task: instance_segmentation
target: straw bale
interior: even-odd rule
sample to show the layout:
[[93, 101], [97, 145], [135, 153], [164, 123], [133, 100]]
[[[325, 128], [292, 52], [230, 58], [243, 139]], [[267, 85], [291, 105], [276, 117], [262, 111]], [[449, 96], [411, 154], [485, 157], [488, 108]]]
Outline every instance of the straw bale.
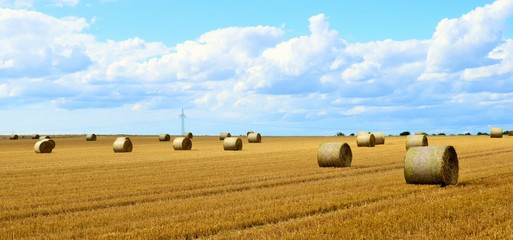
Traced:
[[350, 167], [352, 160], [352, 152], [350, 146], [346, 143], [322, 143], [318, 149], [317, 155], [317, 159], [319, 167]]
[[421, 147], [415, 147], [408, 150], [405, 157], [404, 174], [405, 179], [408, 184], [440, 184], [441, 186], [457, 184], [459, 168], [457, 155], [455, 149], [451, 146], [425, 146]]

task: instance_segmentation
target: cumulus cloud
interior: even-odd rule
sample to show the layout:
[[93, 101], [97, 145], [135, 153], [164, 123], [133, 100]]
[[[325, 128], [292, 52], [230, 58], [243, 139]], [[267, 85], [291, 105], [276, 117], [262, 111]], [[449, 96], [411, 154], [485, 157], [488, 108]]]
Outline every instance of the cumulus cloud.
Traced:
[[[16, 1], [0, 1], [0, 7], [9, 5], [11, 9], [0, 9], [0, 107], [0, 111], [10, 111], [15, 108], [33, 111], [34, 107], [46, 104], [67, 114], [73, 111], [86, 113], [96, 109], [109, 119], [109, 113], [131, 112], [136, 116], [159, 114], [182, 108], [190, 109], [191, 120], [203, 121], [201, 126], [209, 126], [208, 121], [228, 122], [243, 121], [242, 130], [252, 127], [280, 127], [286, 125], [309, 126], [313, 129], [325, 127], [330, 131], [343, 125], [359, 128], [359, 124], [369, 124], [395, 133], [405, 127], [423, 124], [428, 128], [439, 129], [432, 121], [449, 128], [465, 122], [479, 124], [489, 120], [493, 114], [487, 112], [478, 118], [475, 113], [492, 105], [498, 110], [510, 110], [513, 87], [513, 41], [502, 34], [513, 11], [513, 5], [510, 1], [498, 0], [492, 4], [480, 7], [456, 19], [442, 19], [430, 39], [396, 41], [391, 39], [379, 41], [352, 43], [338, 36], [338, 31], [330, 28], [328, 16], [320, 14], [308, 18], [309, 34], [286, 39], [284, 27], [264, 26], [228, 27], [207, 32], [196, 38], [171, 46], [135, 37], [120, 41], [100, 41], [85, 32], [92, 23], [80, 17], [57, 18], [35, 11], [12, 9]], [[54, 1], [64, 6], [76, 6], [80, 1]], [[137, 117], [129, 118], [133, 121], [142, 121]], [[197, 128], [209, 132], [207, 128]]]
[[53, 4], [56, 6], [60, 7], [69, 6], [73, 7], [77, 5], [79, 2], [79, 0], [53, 0]]

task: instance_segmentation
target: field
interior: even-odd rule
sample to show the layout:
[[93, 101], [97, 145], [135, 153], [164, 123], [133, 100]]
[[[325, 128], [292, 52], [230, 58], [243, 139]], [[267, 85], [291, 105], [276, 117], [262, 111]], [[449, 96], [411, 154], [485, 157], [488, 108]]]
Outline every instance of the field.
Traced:
[[[458, 153], [460, 170], [458, 185], [443, 187], [432, 185], [409, 185], [404, 182], [403, 169], [405, 137], [387, 137], [385, 144], [370, 148], [357, 148], [355, 137], [263, 137], [262, 144], [248, 144], [245, 138], [243, 152], [224, 151], [218, 137], [194, 137], [192, 151], [174, 151], [170, 142], [159, 142], [157, 137], [131, 136], [134, 147], [133, 153], [113, 153], [112, 146], [115, 136], [99, 136], [97, 142], [86, 142], [84, 137], [55, 138], [56, 147], [51, 154], [35, 154], [33, 148], [35, 140], [28, 139], [10, 140], [0, 138], [0, 239], [185, 239], [195, 238], [215, 239], [454, 239], [513, 238], [513, 136], [495, 140], [485, 136], [445, 136], [429, 137], [429, 145], [453, 145]], [[319, 168], [316, 159], [317, 147], [324, 142], [348, 142], [353, 152], [352, 166], [348, 168]]]

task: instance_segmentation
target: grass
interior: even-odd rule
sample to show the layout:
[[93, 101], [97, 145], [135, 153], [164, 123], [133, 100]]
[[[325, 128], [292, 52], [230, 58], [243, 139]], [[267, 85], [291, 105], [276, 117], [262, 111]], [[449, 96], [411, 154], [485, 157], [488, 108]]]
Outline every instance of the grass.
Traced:
[[[442, 188], [435, 185], [406, 185], [403, 176], [403, 166], [405, 137], [387, 137], [385, 144], [370, 148], [357, 148], [355, 137], [266, 137], [261, 144], [245, 144], [241, 152], [224, 151], [219, 137], [194, 137], [192, 151], [174, 151], [170, 142], [159, 142], [157, 137], [131, 137], [134, 147], [133, 153], [113, 153], [112, 146], [115, 136], [99, 136], [97, 142], [86, 142], [84, 137], [56, 139], [57, 145], [51, 154], [35, 154], [33, 149], [34, 139], [0, 140], [0, 239], [71, 239], [75, 238], [118, 239], [136, 238], [155, 239], [199, 238], [212, 239], [396, 239], [437, 239], [441, 238], [472, 239], [513, 237], [513, 213], [510, 209], [513, 190], [513, 138], [491, 139], [487, 136], [428, 137], [430, 145], [453, 145], [458, 153], [460, 169], [459, 184]], [[348, 142], [353, 152], [352, 166], [348, 168], [319, 168], [316, 159], [317, 149], [320, 143], [335, 141]]]

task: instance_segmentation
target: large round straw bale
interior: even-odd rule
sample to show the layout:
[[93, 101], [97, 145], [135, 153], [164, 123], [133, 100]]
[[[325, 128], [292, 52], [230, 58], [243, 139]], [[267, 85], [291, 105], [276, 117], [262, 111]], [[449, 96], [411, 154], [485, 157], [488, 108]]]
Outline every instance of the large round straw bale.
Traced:
[[119, 152], [132, 152], [133, 146], [131, 141], [129, 137], [118, 137], [114, 142], [113, 144], [113, 148], [114, 152], [118, 153]]
[[10, 135], [9, 139], [12, 140], [16, 140], [20, 137], [16, 134], [11, 134], [13, 135]]
[[190, 139], [186, 137], [176, 137], [173, 142], [173, 146], [174, 150], [191, 150], [192, 148], [192, 143], [191, 139]]
[[183, 132], [183, 137], [190, 138], [188, 139], [193, 139], [193, 134], [190, 132], [185, 132], [184, 134]]
[[36, 153], [51, 153], [55, 145], [54, 141], [50, 139], [43, 139], [38, 141], [37, 141], [34, 146], [34, 149]]
[[163, 133], [159, 135], [159, 141], [170, 141], [171, 137], [169, 134]]
[[490, 131], [490, 138], [502, 138], [503, 132], [503, 128], [491, 128]]
[[97, 135], [93, 133], [94, 134], [87, 134], [86, 137], [86, 141], [96, 141], [97, 139]]
[[456, 184], [458, 180], [458, 174], [459, 170], [457, 154], [455, 150], [452, 146], [427, 146], [423, 147], [415, 147], [408, 150], [405, 157], [404, 174], [405, 179], [408, 184], [439, 184], [443, 186]]
[[228, 137], [224, 139], [223, 146], [224, 150], [232, 150], [237, 151], [242, 150], [243, 144], [241, 139], [237, 137]]
[[251, 143], [261, 143], [261, 137], [260, 133], [250, 133], [247, 138], [248, 138], [248, 142]]
[[428, 140], [426, 136], [424, 135], [409, 135], [408, 137], [407, 135], [405, 146], [406, 144], [406, 150], [407, 150], [413, 147], [426, 146], [428, 146]]
[[219, 139], [222, 140], [223, 140], [227, 137], [231, 137], [231, 134], [228, 132], [221, 132], [220, 135]]
[[248, 135], [255, 132], [253, 131], [248, 131], [246, 136], [250, 136]]
[[372, 132], [372, 133], [375, 137], [375, 144], [377, 145], [381, 145], [385, 143], [385, 133], [383, 132]]
[[365, 135], [370, 133], [371, 132], [360, 131], [358, 132], [357, 132], [356, 136]]
[[40, 135], [38, 134], [34, 134], [30, 137], [33, 139], [39, 139], [40, 137]]
[[362, 134], [358, 135], [356, 141], [357, 139], [357, 146], [360, 147], [374, 147], [375, 145], [376, 139], [375, 141], [375, 136], [372, 134], [366, 133], [368, 134]]
[[318, 165], [321, 167], [350, 167], [352, 160], [352, 152], [349, 145], [346, 143], [322, 143], [318, 149], [317, 155]]

